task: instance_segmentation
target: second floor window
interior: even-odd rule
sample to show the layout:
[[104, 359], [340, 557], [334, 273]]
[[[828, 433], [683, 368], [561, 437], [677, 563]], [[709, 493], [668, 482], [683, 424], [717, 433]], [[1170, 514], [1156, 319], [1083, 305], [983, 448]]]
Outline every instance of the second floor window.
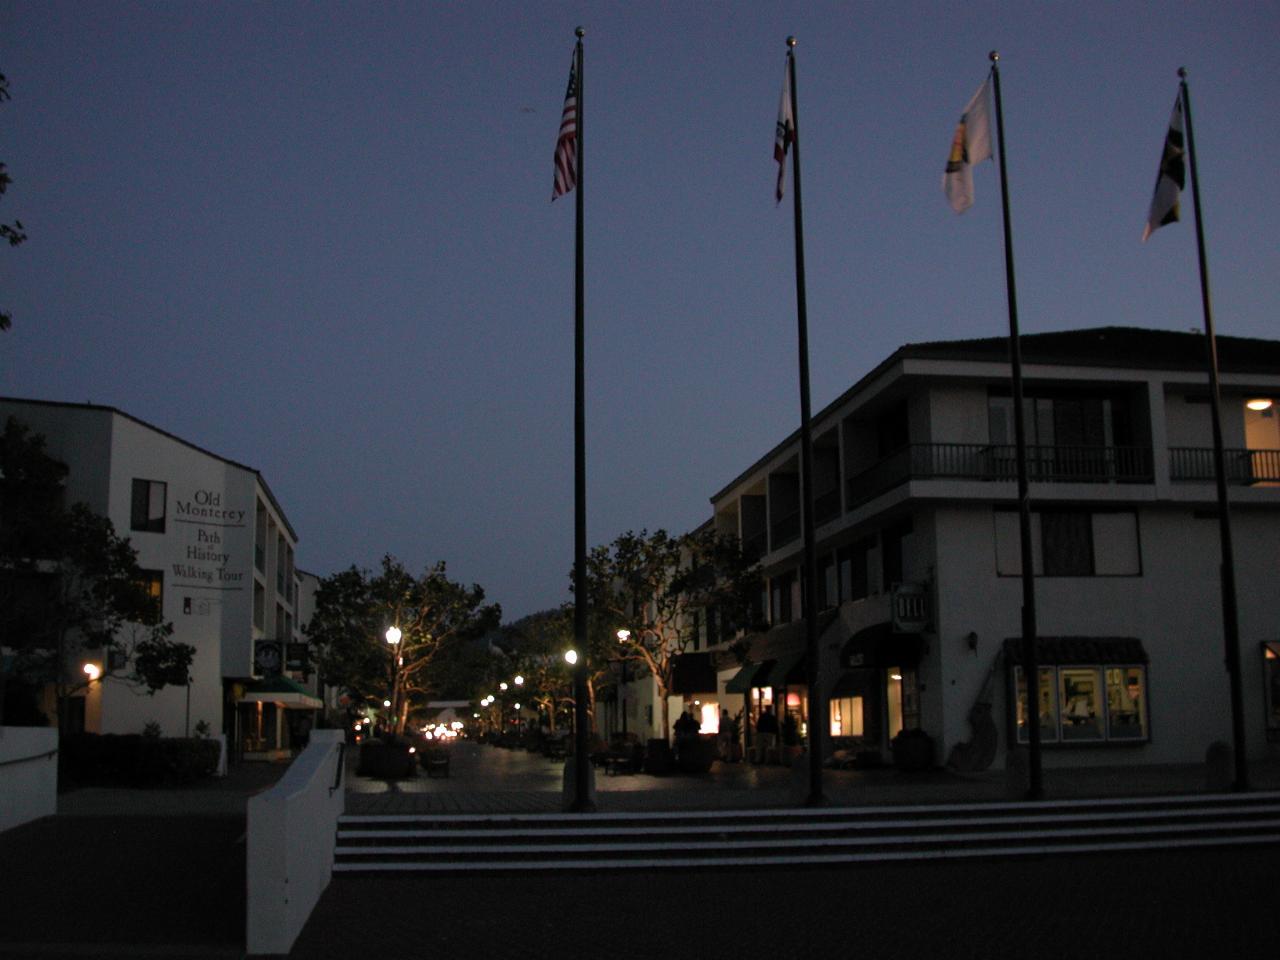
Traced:
[[131, 522], [130, 526], [133, 531], [164, 533], [165, 529], [167, 492], [167, 486], [165, 482], [134, 478], [132, 483]]

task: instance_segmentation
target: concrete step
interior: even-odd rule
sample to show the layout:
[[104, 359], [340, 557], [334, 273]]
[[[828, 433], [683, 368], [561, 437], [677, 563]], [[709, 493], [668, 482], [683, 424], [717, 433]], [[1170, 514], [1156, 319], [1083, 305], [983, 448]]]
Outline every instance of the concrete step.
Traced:
[[610, 814], [445, 815], [346, 816], [340, 819], [335, 849], [335, 872], [360, 873], [585, 870], [766, 864], [814, 864], [1137, 849], [1280, 842], [1280, 792], [1156, 798], [743, 811]]

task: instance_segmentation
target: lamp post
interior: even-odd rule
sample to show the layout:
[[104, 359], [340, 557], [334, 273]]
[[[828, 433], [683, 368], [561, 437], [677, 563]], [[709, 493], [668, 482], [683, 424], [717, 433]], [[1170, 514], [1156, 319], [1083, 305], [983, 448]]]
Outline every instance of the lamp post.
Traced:
[[[564, 657], [565, 661], [572, 667], [577, 665], [578, 660], [578, 653], [575, 649], [570, 649], [565, 652]], [[571, 734], [574, 738], [575, 745], [576, 744], [577, 728], [577, 720], [578, 712], [577, 703], [575, 702], [574, 709], [571, 715]]]
[[[619, 707], [621, 715], [621, 731], [625, 740], [627, 732], [626, 689], [628, 683], [627, 662], [626, 657], [620, 657], [621, 673], [620, 684]], [[616, 634], [619, 644], [624, 644], [629, 640], [630, 631], [624, 628], [618, 630]]]
[[383, 702], [390, 710], [389, 719], [392, 733], [396, 724], [398, 689], [399, 646], [402, 636], [402, 631], [397, 626], [393, 625], [385, 631], [385, 639], [390, 648], [391, 658], [391, 700]]

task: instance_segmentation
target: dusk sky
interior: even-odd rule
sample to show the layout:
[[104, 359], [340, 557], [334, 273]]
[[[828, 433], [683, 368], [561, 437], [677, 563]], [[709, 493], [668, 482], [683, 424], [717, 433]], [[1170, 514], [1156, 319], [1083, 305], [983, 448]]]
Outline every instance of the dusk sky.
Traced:
[[416, 569], [443, 558], [455, 579], [482, 584], [510, 619], [565, 601], [573, 555], [573, 196], [551, 203], [554, 147], [577, 24], [586, 27], [585, 114], [588, 544], [604, 543], [627, 529], [689, 530], [710, 516], [709, 497], [799, 425], [791, 203], [774, 206], [773, 136], [788, 34], [796, 34], [813, 401], [816, 412], [903, 343], [1007, 333], [998, 172], [993, 162], [975, 170], [976, 206], [960, 217], [947, 206], [940, 183], [957, 116], [987, 74], [989, 49], [1000, 50], [1020, 315], [1024, 333], [1115, 324], [1186, 330], [1202, 325], [1189, 190], [1182, 221], [1140, 241], [1182, 64], [1188, 68], [1218, 334], [1276, 338], [1280, 285], [1280, 4], [1266, 3], [508, 3], [81, 3], [0, 1], [0, 64], [13, 98], [0, 108], [0, 156], [13, 179], [0, 218], [25, 224], [29, 242], [0, 252], [0, 308], [13, 313], [13, 328], [0, 336], [0, 395], [106, 404], [262, 472], [299, 535], [298, 565], [321, 576], [392, 553]]

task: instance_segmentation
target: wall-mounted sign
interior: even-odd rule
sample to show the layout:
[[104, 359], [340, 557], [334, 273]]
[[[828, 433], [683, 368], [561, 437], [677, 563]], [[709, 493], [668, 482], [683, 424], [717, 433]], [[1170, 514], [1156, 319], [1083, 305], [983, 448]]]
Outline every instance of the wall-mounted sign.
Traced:
[[254, 649], [254, 675], [264, 677], [277, 676], [281, 673], [283, 665], [283, 645], [280, 641], [270, 640], [260, 640], [255, 642]]

